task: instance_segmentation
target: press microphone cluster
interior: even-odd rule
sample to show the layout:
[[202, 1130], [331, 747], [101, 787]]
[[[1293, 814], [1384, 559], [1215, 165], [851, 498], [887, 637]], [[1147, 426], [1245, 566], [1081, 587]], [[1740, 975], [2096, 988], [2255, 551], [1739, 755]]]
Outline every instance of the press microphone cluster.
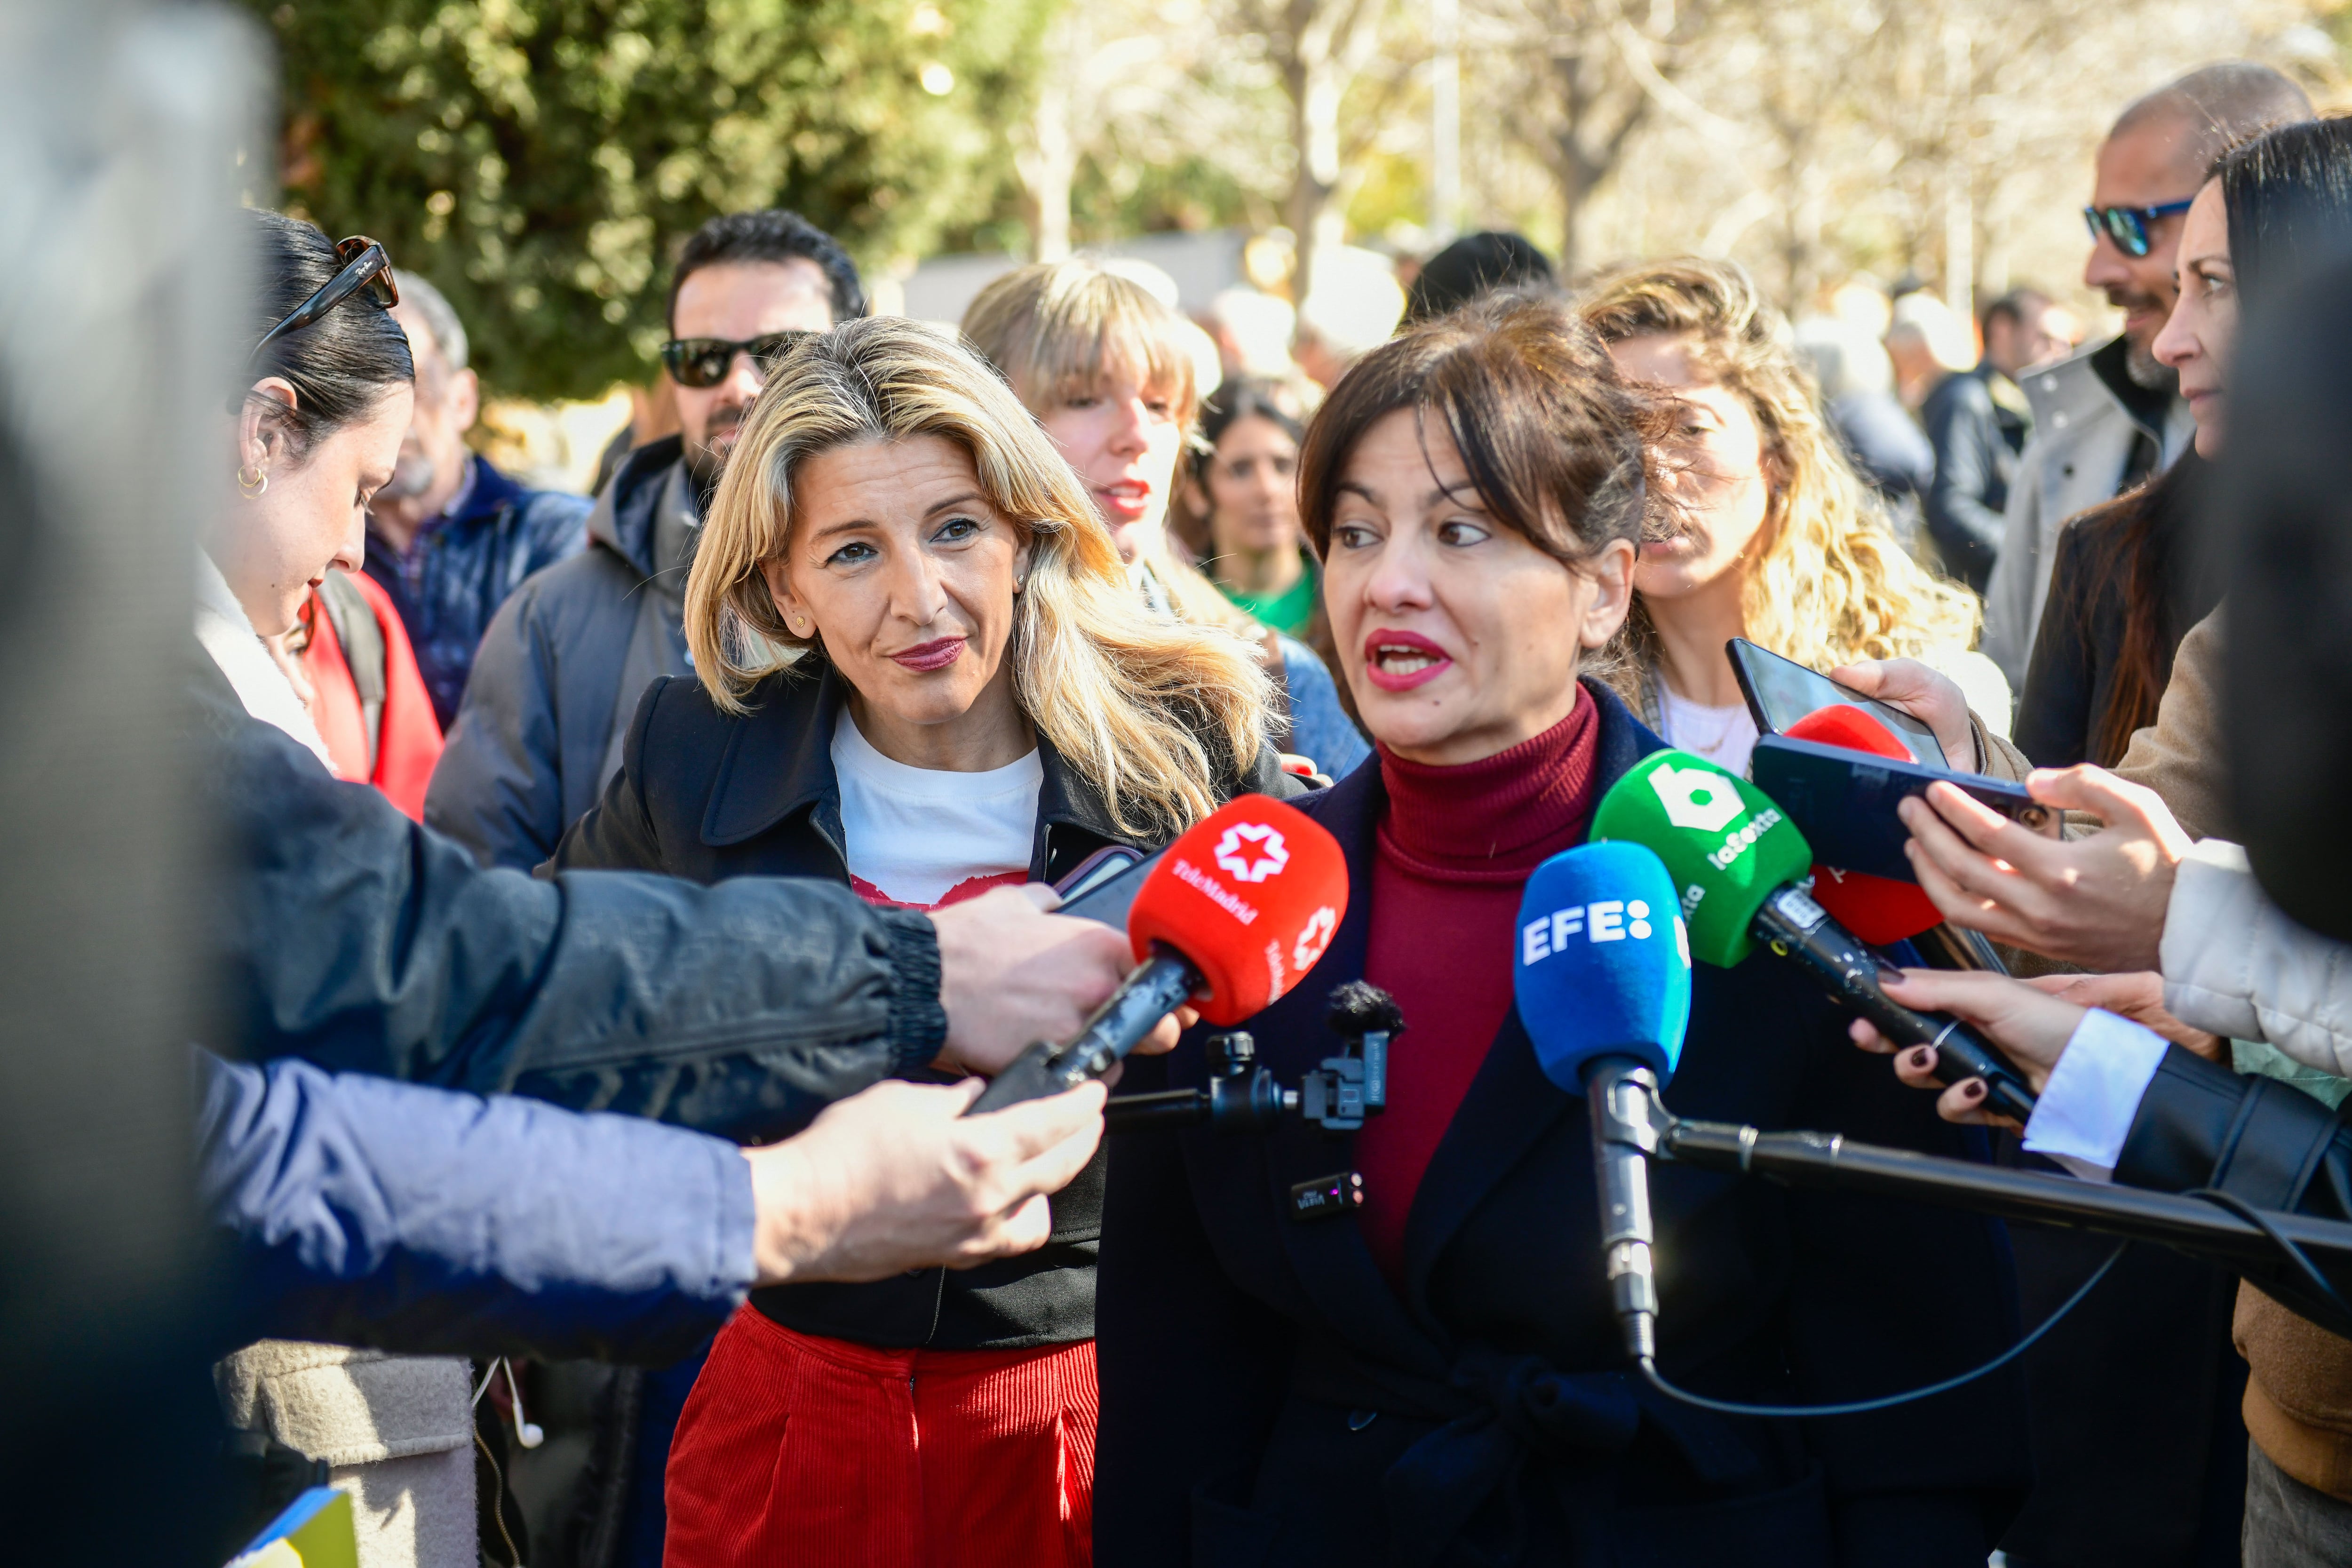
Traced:
[[[1759, 1131], [1756, 1127], [1678, 1119], [1662, 1101], [1680, 1058], [1693, 994], [1691, 954], [1704, 940], [1724, 952], [1725, 932], [1680, 921], [1668, 865], [1648, 848], [1621, 838], [1571, 848], [1539, 866], [1528, 882], [1514, 942], [1516, 1007], [1547, 1078], [1589, 1102], [1606, 1273], [1629, 1358], [1654, 1371], [1659, 1309], [1646, 1162], [1653, 1157], [1802, 1185], [1885, 1195], [2175, 1246], [2243, 1269], [2278, 1263], [2284, 1240], [2336, 1264], [2352, 1260], [2352, 1225], [2282, 1213], [2233, 1212], [2200, 1197], [2114, 1186], [1852, 1142], [1832, 1133]], [[1669, 767], [1696, 761], [1665, 752]], [[1769, 826], [1750, 838], [1751, 847], [1769, 838]], [[1714, 833], [1734, 832], [1727, 816]]]
[[1859, 1013], [1897, 1047], [1933, 1045], [1944, 1081], [1984, 1079], [1989, 1108], [2024, 1121], [2035, 1104], [2021, 1073], [1981, 1037], [1954, 1017], [1909, 1008], [1886, 994], [1883, 984], [1894, 973], [1804, 887], [1815, 861], [1805, 837], [1777, 805], [1748, 782], [1692, 754], [1667, 749], [1645, 758], [1619, 779], [1597, 807], [1591, 837], [1640, 846], [1653, 852], [1680, 891], [1676, 899], [1688, 924], [1691, 951], [1699, 961], [1725, 968], [1738, 964], [1760, 942], [1771, 952], [1806, 967], [1835, 1000]]
[[993, 1079], [967, 1114], [976, 1114], [1056, 1093], [1106, 1075], [1171, 1013], [1189, 1003], [1211, 1024], [1234, 1025], [1261, 1011], [1292, 988], [1319, 960], [1346, 910], [1349, 890], [1344, 855], [1329, 832], [1294, 808], [1262, 795], [1238, 796], [1180, 837], [1159, 858], [1130, 905], [1127, 928], [1138, 965], [1071, 1042], [1037, 1042]]

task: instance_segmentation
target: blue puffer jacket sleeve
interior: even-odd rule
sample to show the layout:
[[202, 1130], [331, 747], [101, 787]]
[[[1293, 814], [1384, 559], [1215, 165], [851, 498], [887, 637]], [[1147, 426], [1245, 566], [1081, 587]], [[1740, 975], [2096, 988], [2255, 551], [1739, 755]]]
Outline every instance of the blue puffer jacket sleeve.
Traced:
[[199, 1190], [207, 1216], [236, 1237], [240, 1339], [289, 1336], [411, 1352], [589, 1357], [664, 1366], [690, 1352], [721, 1325], [752, 1284], [753, 1199], [749, 1164], [730, 1142], [626, 1116], [575, 1113], [516, 1097], [483, 1098], [352, 1074], [331, 1074], [297, 1060], [236, 1065], [199, 1050]]

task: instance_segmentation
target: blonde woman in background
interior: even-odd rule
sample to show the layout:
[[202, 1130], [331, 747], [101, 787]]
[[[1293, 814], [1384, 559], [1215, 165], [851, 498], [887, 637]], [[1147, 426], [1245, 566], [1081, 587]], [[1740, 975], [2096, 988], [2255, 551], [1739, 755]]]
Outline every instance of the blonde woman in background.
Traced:
[[[1741, 268], [1729, 262], [1688, 258], [1620, 270], [1592, 283], [1579, 307], [1626, 375], [1673, 393], [1682, 417], [1667, 456], [1680, 525], [1673, 537], [1643, 543], [1624, 641], [1631, 658], [1618, 679], [1642, 718], [1672, 744], [1744, 773], [1758, 734], [1723, 647], [1735, 636], [1826, 673], [1862, 660], [1916, 659], [1952, 678], [1980, 718], [1972, 755], [1951, 754], [1955, 766], [1980, 769], [2009, 721], [2010, 691], [1996, 666], [1973, 649], [1980, 609], [1975, 595], [1932, 576], [1905, 554], [1822, 417], [1781, 321]], [[1876, 674], [1863, 674], [1863, 690], [1879, 690]]]
[[[1152, 615], [1139, 602], [1109, 532], [1051, 442], [989, 367], [941, 333], [898, 318], [853, 321], [790, 352], [751, 411], [705, 523], [684, 601], [696, 679], [658, 679], [639, 701], [616, 778], [556, 850], [557, 868], [656, 870], [706, 884], [749, 874], [828, 878], [878, 903], [937, 908], [1005, 883], [1055, 879], [1109, 843], [1152, 850], [1239, 792], [1295, 793], [1266, 741], [1268, 682], [1243, 638]], [[1052, 1202], [1053, 1237], [1039, 1252], [962, 1271], [932, 1269], [856, 1285], [791, 1284], [758, 1290], [719, 1337], [687, 1403], [669, 1454], [666, 1562], [675, 1568], [823, 1562], [887, 1568], [950, 1562], [1083, 1564], [1089, 1560], [1096, 1391], [1093, 1328], [1101, 1155]]]
[[1335, 776], [1352, 771], [1370, 752], [1346, 714], [1327, 665], [1304, 644], [1260, 626], [1171, 548], [1166, 519], [1199, 402], [1184, 321], [1139, 284], [1087, 259], [1022, 267], [990, 284], [972, 301], [961, 323], [964, 337], [997, 367], [1064, 454], [1108, 527], [1136, 592], [1153, 608], [1182, 621], [1234, 631], [1261, 645], [1290, 724], [1286, 747]]

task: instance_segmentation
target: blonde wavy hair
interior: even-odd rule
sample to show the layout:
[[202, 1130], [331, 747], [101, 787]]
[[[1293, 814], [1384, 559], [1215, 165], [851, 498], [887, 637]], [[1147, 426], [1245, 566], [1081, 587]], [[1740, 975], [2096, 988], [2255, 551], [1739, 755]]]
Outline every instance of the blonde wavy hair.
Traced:
[[[1030, 411], [1042, 418], [1071, 398], [1090, 395], [1114, 363], [1134, 367], [1145, 385], [1165, 389], [1188, 439], [1200, 405], [1194, 364], [1182, 336], [1189, 324], [1138, 282], [1086, 258], [1024, 266], [991, 282], [970, 303], [960, 327], [965, 338], [1005, 376]], [[1160, 549], [1144, 563], [1157, 577], [1181, 619], [1246, 635], [1254, 623], [1201, 573], [1166, 548], [1167, 530], [1163, 520]]]
[[[1686, 258], [1624, 268], [1594, 280], [1578, 301], [1582, 316], [1606, 343], [1654, 334], [1685, 341], [1696, 368], [1743, 397], [1759, 426], [1769, 495], [1765, 551], [1747, 573], [1742, 605], [1747, 637], [1768, 649], [1819, 669], [1856, 659], [1915, 657], [1935, 648], [1967, 649], [1976, 639], [1981, 605], [1973, 594], [1933, 577], [1906, 553], [1822, 416], [1811, 378], [1796, 361], [1781, 315], [1762, 300], [1746, 270], [1734, 262]], [[1658, 640], [1638, 593], [1624, 634], [1628, 652], [1644, 668], [1654, 666]]]
[[1043, 736], [1101, 795], [1122, 833], [1171, 837], [1215, 809], [1223, 781], [1256, 756], [1269, 725], [1269, 685], [1246, 642], [1221, 633], [1150, 616], [1133, 592], [1109, 533], [1051, 441], [989, 366], [936, 331], [899, 318], [856, 319], [797, 347], [776, 370], [747, 418], [702, 530], [686, 590], [685, 626], [698, 676], [721, 710], [740, 715], [754, 685], [822, 644], [793, 635], [761, 570], [787, 549], [793, 521], [793, 479], [805, 460], [840, 447], [929, 436], [950, 441], [969, 455], [987, 500], [1021, 532], [1031, 552], [1009, 648], [1016, 701]]

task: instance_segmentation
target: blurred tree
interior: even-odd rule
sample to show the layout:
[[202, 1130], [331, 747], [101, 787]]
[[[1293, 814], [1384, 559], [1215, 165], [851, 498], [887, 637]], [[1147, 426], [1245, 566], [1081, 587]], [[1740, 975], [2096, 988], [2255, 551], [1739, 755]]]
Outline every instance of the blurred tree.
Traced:
[[1633, 0], [1489, 0], [1472, 18], [1472, 26], [1501, 46], [1489, 51], [1517, 81], [1502, 97], [1502, 121], [1511, 135], [1541, 161], [1558, 185], [1562, 231], [1560, 267], [1563, 276], [1575, 276], [1584, 266], [1580, 230], [1587, 201], [1615, 171], [1633, 136], [1659, 109], [1686, 124], [1703, 112], [1674, 82], [1694, 46], [1737, 0], [1687, 0], [1683, 4], [1634, 4]]
[[1055, 0], [247, 0], [272, 28], [282, 58], [284, 200], [337, 235], [365, 231], [445, 290], [467, 321], [483, 377], [499, 393], [541, 398], [597, 395], [616, 380], [645, 380], [663, 336], [668, 261], [681, 237], [713, 213], [772, 205], [791, 206], [837, 236], [868, 270], [921, 255], [948, 226], [988, 210], [1013, 173], [1003, 122], [1027, 110]]

